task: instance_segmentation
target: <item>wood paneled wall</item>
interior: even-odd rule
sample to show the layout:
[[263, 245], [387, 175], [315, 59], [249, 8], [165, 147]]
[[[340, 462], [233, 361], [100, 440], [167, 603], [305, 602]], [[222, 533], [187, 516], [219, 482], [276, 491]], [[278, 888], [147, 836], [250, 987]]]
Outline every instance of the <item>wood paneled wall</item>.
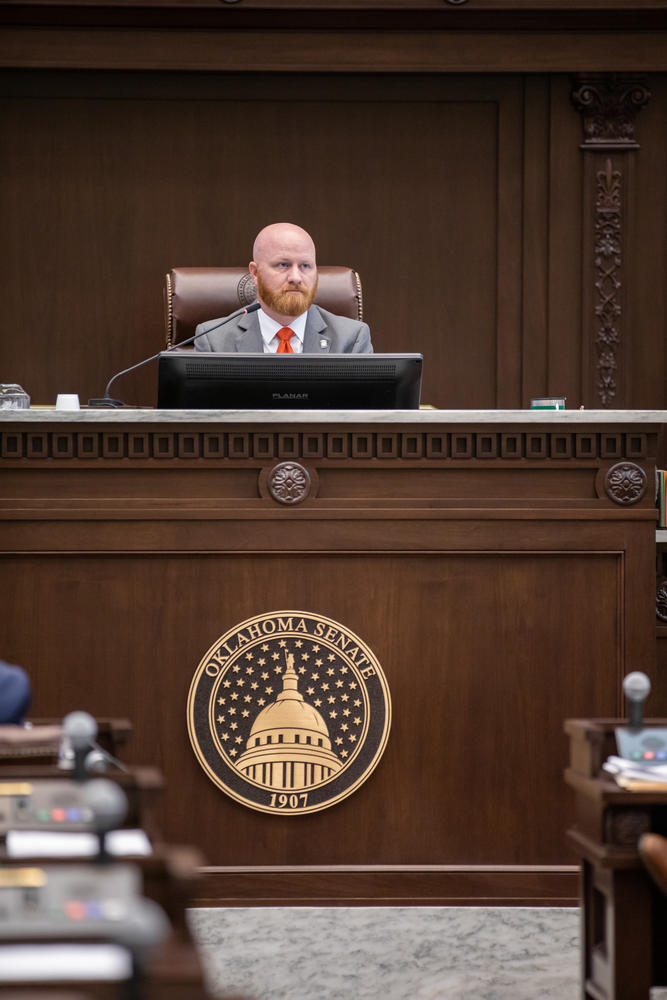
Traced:
[[[5, 261], [0, 271], [4, 334], [0, 347], [0, 379], [23, 383], [36, 402], [53, 402], [59, 390], [99, 396], [111, 374], [162, 347], [162, 278], [171, 265], [246, 263], [255, 232], [268, 221], [293, 219], [314, 233], [321, 263], [347, 263], [359, 269], [376, 350], [419, 349], [425, 354], [424, 400], [446, 408], [521, 407], [535, 394], [563, 392], [571, 405], [659, 408], [667, 404], [665, 356], [667, 245], [667, 74], [653, 72], [646, 81], [651, 96], [635, 117], [636, 149], [582, 149], [584, 119], [570, 98], [576, 82], [567, 74], [255, 73], [94, 72], [5, 69], [0, 76], [5, 142], [0, 164], [0, 207]], [[603, 399], [599, 335], [601, 218], [605, 171], [622, 177], [617, 214], [620, 263], [611, 274], [617, 343], [611, 345], [614, 385]], [[151, 366], [115, 385], [127, 402], [154, 403], [156, 370]]]

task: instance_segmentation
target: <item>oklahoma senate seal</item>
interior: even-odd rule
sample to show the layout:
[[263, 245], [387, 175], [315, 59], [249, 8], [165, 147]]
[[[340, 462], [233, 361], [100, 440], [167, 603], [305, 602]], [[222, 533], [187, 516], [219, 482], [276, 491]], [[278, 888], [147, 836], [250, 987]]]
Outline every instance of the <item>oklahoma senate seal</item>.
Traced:
[[189, 738], [202, 768], [216, 785], [241, 804], [266, 813], [297, 815], [323, 810], [339, 802], [359, 788], [377, 766], [387, 744], [391, 719], [391, 703], [387, 682], [380, 665], [370, 648], [344, 625], [323, 616], [301, 611], [277, 611], [255, 616], [235, 626], [215, 642], [202, 659], [193, 678], [186, 707]]

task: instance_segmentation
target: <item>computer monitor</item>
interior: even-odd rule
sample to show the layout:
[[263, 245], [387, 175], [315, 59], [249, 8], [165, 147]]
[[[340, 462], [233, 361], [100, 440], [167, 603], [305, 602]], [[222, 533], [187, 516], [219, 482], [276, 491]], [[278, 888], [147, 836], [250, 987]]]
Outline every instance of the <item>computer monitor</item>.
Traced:
[[165, 409], [415, 409], [419, 407], [423, 358], [421, 354], [298, 354], [286, 355], [264, 354], [234, 354], [177, 350], [160, 353], [158, 375], [158, 407]]

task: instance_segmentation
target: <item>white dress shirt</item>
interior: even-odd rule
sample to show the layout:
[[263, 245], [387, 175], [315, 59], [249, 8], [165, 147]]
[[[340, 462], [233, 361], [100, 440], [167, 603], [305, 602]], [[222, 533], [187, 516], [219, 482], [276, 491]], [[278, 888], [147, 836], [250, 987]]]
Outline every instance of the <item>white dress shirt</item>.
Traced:
[[[263, 353], [276, 353], [281, 340], [277, 335], [278, 330], [282, 329], [284, 324], [279, 323], [269, 316], [261, 309], [257, 312], [263, 343]], [[288, 325], [294, 334], [289, 342], [293, 353], [302, 353], [307, 313], [303, 312], [300, 316], [292, 318]]]

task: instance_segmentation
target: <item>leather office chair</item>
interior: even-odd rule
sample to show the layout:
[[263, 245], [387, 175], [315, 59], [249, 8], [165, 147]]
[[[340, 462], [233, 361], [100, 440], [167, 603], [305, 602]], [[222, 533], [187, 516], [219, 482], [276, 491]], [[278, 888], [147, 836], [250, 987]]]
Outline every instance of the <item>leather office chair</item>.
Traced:
[[[166, 273], [164, 295], [166, 334], [166, 346], [170, 347], [193, 335], [197, 324], [207, 320], [225, 316], [253, 302], [256, 297], [256, 287], [247, 269], [243, 267], [177, 267]], [[322, 266], [317, 268], [319, 279], [316, 303], [331, 312], [359, 320], [363, 320], [363, 305], [361, 283], [358, 273], [350, 268], [338, 266]]]
[[638, 845], [638, 849], [640, 857], [651, 876], [663, 893], [667, 894], [667, 839], [659, 834], [648, 833], [641, 836]]

